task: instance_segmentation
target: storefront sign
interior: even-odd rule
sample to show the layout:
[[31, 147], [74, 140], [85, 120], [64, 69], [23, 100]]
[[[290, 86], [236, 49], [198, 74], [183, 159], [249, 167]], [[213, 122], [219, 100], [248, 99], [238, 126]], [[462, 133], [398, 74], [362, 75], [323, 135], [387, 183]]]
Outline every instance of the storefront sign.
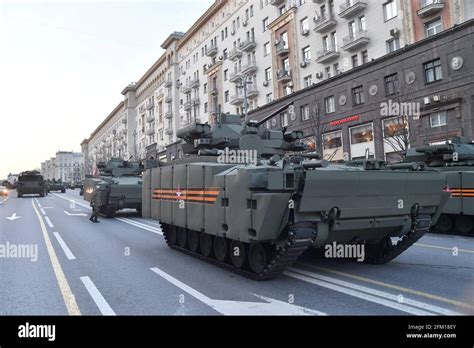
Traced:
[[356, 115], [348, 117], [345, 118], [330, 122], [330, 126], [335, 126], [352, 121], [360, 120], [359, 119], [360, 115]]

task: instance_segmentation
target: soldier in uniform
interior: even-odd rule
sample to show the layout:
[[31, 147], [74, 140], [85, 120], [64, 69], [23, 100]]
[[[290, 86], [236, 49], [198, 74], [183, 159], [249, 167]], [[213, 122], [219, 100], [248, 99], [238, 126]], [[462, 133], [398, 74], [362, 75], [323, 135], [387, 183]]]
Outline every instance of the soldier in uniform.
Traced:
[[98, 223], [98, 217], [100, 209], [101, 204], [102, 205], [100, 197], [100, 193], [97, 187], [92, 193], [91, 202], [90, 204], [92, 208], [92, 213], [89, 219], [91, 222]]

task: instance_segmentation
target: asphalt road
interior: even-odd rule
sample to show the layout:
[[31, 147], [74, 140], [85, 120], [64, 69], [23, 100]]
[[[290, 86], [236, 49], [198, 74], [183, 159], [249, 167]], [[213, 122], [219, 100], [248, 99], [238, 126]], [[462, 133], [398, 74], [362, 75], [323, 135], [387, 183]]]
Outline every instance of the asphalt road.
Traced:
[[278, 279], [259, 282], [247, 279], [170, 249], [166, 246], [158, 222], [138, 217], [134, 212], [125, 212], [112, 219], [101, 218], [101, 224], [92, 224], [86, 215], [91, 211], [77, 190], [65, 193], [51, 194], [44, 198], [34, 197], [16, 198], [16, 191], [11, 191], [9, 199], [0, 198], [0, 245], [3, 251], [0, 255], [0, 315], [217, 315], [250, 314], [381, 315], [425, 315], [474, 314], [474, 238], [445, 235], [429, 234], [395, 260], [385, 265], [369, 265], [351, 261], [327, 259], [312, 251], [306, 253], [294, 267]]

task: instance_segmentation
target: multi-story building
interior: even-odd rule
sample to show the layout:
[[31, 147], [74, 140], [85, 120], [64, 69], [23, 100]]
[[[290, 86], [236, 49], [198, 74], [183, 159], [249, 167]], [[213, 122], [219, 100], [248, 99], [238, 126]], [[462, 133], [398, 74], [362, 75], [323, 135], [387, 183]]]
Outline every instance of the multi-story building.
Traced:
[[[175, 32], [160, 46], [166, 51], [139, 80], [122, 91], [128, 122], [125, 126], [128, 138], [128, 153], [137, 158], [165, 158], [166, 147], [177, 143], [176, 131], [191, 122], [213, 122], [218, 113], [232, 113], [243, 114], [365, 64], [373, 60], [474, 17], [474, 5], [468, 0], [441, 1], [437, 0], [388, 0], [384, 1], [366, 0], [216, 0], [186, 33]], [[106, 119], [86, 142], [88, 157], [93, 163], [98, 155], [102, 158], [110, 157], [107, 147], [94, 140], [111, 131], [114, 126]]]
[[82, 180], [84, 171], [82, 153], [63, 151], [56, 152], [56, 157], [53, 157], [41, 163], [41, 172], [45, 179], [49, 180], [53, 179], [60, 180], [64, 182], [74, 183]]

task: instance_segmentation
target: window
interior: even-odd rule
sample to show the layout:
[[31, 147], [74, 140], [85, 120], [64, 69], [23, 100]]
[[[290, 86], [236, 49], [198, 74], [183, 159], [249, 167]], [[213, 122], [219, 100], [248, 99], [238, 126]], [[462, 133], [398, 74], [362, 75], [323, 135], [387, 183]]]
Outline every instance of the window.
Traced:
[[224, 97], [225, 102], [229, 102], [229, 91], [227, 91], [229, 90], [225, 91], [224, 95], [225, 99]]
[[288, 84], [284, 86], [283, 93], [284, 96], [288, 95], [292, 93], [292, 87]]
[[272, 68], [270, 67], [266, 69], [265, 70], [265, 81], [271, 81], [272, 77]]
[[373, 140], [373, 128], [372, 124], [369, 124], [365, 125], [354, 127], [350, 129], [351, 143], [352, 145], [357, 144], [374, 141]]
[[223, 73], [224, 77], [224, 81], [227, 81], [228, 79], [228, 69], [227, 69], [225, 70], [224, 71], [224, 75]]
[[367, 63], [368, 61], [368, 52], [369, 51], [365, 50], [361, 52], [362, 58], [362, 64]]
[[397, 16], [397, 7], [396, 2], [395, 0], [391, 0], [384, 4], [383, 3], [384, 20], [387, 21]]
[[283, 44], [283, 47], [287, 49], [288, 47], [288, 33], [285, 31], [280, 34], [280, 40]]
[[284, 73], [285, 72], [289, 72], [290, 69], [290, 65], [289, 58], [286, 58], [282, 60], [282, 65]]
[[266, 102], [269, 103], [273, 101], [273, 97], [272, 93], [268, 93], [266, 96]]
[[399, 38], [394, 38], [386, 41], [387, 53], [390, 53], [395, 51], [399, 49], [400, 47], [400, 43]]
[[300, 6], [306, 3], [306, 0], [299, 0], [299, 4]]
[[204, 112], [207, 113], [208, 111], [208, 104], [206, 101], [204, 104]]
[[223, 50], [223, 56], [224, 60], [228, 58], [228, 49], [227, 48]]
[[266, 56], [270, 54], [271, 53], [271, 49], [270, 42], [266, 42], [264, 45], [264, 56]]
[[425, 24], [425, 36], [428, 37], [432, 36], [442, 31], [442, 25], [441, 18], [437, 18], [436, 20], [426, 23]]
[[402, 137], [408, 134], [408, 123], [407, 116], [399, 116], [397, 117], [391, 118], [383, 120], [383, 134], [384, 138]]
[[331, 113], [335, 112], [335, 103], [334, 96], [330, 96], [330, 97], [325, 98], [325, 107], [326, 113]]
[[334, 63], [333, 66], [334, 71], [334, 75], [338, 75], [340, 72], [339, 68], [339, 64], [338, 63]]
[[310, 46], [307, 46], [302, 49], [303, 59], [303, 61], [306, 63], [310, 63], [311, 59], [311, 51]]
[[364, 15], [360, 17], [359, 18], [359, 29], [362, 33], [362, 31], [366, 31], [366, 19]]
[[203, 92], [204, 94], [208, 92], [208, 85], [209, 84], [205, 83], [203, 85]]
[[435, 59], [435, 60], [428, 62], [423, 65], [425, 74], [425, 82], [427, 83], [431, 83], [437, 81], [442, 80], [442, 70], [441, 63], [440, 59]]
[[358, 55], [356, 55], [358, 54], [354, 55], [351, 57], [352, 63], [353, 68], [357, 67], [359, 65], [358, 62]]
[[430, 115], [430, 122], [431, 128], [446, 126], [447, 124], [446, 112], [439, 112]]
[[300, 107], [301, 116], [301, 120], [304, 121], [308, 120], [310, 117], [310, 110], [309, 105], [304, 105]]
[[300, 21], [300, 28], [302, 33], [308, 32], [309, 30], [309, 21], [307, 16]]
[[269, 23], [269, 19], [267, 16], [264, 20], [263, 18], [263, 32], [265, 32], [268, 28]]
[[250, 17], [253, 17], [254, 15], [254, 7], [252, 4], [250, 7]]
[[398, 89], [398, 76], [396, 72], [395, 74], [389, 75], [384, 77], [385, 87], [385, 91], [387, 96], [393, 95], [397, 93]]
[[331, 67], [326, 67], [325, 70], [326, 78], [331, 78], [332, 76]]
[[308, 87], [312, 85], [312, 75], [307, 75], [309, 76], [304, 77], [303, 81], [304, 85], [304, 87]]
[[323, 149], [325, 150], [329, 150], [338, 148], [342, 147], [342, 131], [338, 131], [330, 133], [324, 134], [323, 135]]
[[280, 123], [282, 127], [288, 126], [288, 113], [285, 112], [280, 114]]
[[354, 106], [359, 105], [364, 103], [363, 88], [362, 86], [357, 86], [359, 87], [352, 88], [352, 98], [353, 104]]

